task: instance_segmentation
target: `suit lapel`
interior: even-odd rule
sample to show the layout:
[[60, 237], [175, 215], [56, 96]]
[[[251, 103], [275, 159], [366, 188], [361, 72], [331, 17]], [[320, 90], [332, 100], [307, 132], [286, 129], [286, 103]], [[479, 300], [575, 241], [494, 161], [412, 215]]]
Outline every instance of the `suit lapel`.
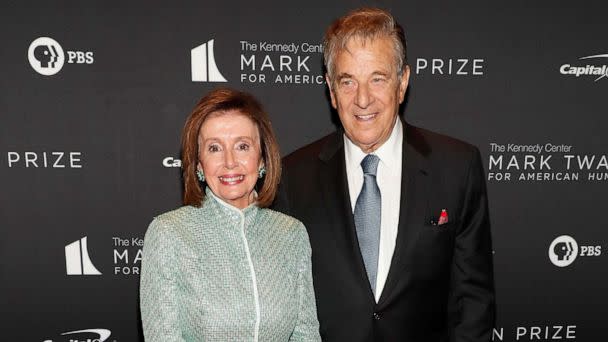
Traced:
[[386, 282], [378, 303], [379, 309], [388, 304], [399, 291], [399, 287], [407, 275], [407, 266], [412, 264], [410, 261], [413, 248], [421, 228], [424, 224], [425, 216], [428, 210], [428, 201], [430, 181], [428, 162], [426, 156], [429, 152], [429, 148], [417, 130], [404, 122], [404, 135], [402, 153], [402, 171], [399, 222], [395, 248]]
[[349, 189], [345, 163], [342, 131], [338, 131], [324, 147], [319, 155], [320, 160], [322, 161], [320, 171], [321, 186], [323, 190], [324, 201], [328, 215], [328, 220], [331, 220], [331, 227], [336, 240], [348, 254], [347, 260], [354, 260], [348, 266], [352, 268], [352, 272], [363, 291], [367, 292], [370, 300], [374, 300], [365, 269], [359, 246], [351, 207]]

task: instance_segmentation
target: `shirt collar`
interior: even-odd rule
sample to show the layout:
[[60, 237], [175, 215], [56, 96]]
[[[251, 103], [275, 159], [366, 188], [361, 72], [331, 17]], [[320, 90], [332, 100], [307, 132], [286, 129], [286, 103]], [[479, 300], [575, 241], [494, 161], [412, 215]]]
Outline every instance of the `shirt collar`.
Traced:
[[[377, 150], [372, 153], [376, 155], [380, 158], [380, 162], [382, 163], [390, 169], [394, 169], [395, 165], [399, 160], [393, 156], [399, 155], [402, 147], [403, 137], [403, 125], [398, 117], [396, 117], [396, 122], [389, 137], [385, 143], [380, 146]], [[345, 150], [345, 159], [347, 166], [353, 169], [359, 168], [361, 161], [365, 158], [366, 154], [345, 135], [347, 134], [343, 134]]]

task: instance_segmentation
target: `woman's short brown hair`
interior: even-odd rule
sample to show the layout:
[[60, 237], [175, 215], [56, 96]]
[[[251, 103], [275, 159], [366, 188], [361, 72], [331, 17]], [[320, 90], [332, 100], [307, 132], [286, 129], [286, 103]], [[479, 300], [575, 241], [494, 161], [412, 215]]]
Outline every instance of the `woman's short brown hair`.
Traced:
[[199, 135], [201, 127], [207, 118], [219, 112], [235, 110], [241, 113], [255, 124], [259, 132], [262, 157], [266, 170], [266, 175], [258, 183], [258, 192], [257, 205], [261, 207], [268, 207], [274, 200], [281, 175], [281, 165], [279, 148], [268, 116], [259, 101], [250, 94], [244, 92], [226, 88], [220, 88], [212, 91], [203, 97], [195, 107], [187, 119], [183, 130], [182, 141], [182, 166], [184, 186], [183, 204], [200, 207], [205, 195], [196, 175], [196, 171], [199, 160]]

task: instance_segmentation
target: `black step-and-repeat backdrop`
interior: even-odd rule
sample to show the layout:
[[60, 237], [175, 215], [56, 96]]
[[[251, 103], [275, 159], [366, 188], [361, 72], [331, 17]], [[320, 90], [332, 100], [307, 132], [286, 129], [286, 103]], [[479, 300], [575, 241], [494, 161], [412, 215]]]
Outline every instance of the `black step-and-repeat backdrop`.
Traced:
[[142, 341], [138, 307], [138, 284], [144, 233], [153, 216], [181, 205], [179, 143], [183, 122], [198, 99], [216, 86], [230, 86], [251, 92], [267, 106], [284, 155], [332, 131], [335, 127], [322, 74], [322, 35], [328, 24], [351, 9], [368, 4], [390, 9], [406, 29], [412, 75], [404, 117], [412, 123], [468, 141], [480, 147], [486, 168], [491, 208], [498, 311], [494, 341], [606, 341], [608, 236], [607, 212], [608, 154], [606, 97], [608, 93], [608, 42], [606, 26], [607, 2], [550, 2], [476, 1], [442, 2], [418, 0], [377, 2], [308, 0], [303, 2], [203, 1], [120, 4], [99, 1], [15, 3], [2, 5], [0, 64], [0, 225], [1, 341]]

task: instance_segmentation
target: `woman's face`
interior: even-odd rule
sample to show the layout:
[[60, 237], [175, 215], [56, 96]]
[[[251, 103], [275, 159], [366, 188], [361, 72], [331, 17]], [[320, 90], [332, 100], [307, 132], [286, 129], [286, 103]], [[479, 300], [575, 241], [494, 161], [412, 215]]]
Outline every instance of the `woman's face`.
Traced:
[[203, 171], [206, 183], [217, 197], [238, 208], [243, 209], [254, 201], [253, 190], [258, 178], [258, 170], [263, 164], [261, 156], [261, 151], [259, 131], [254, 123], [240, 112], [236, 110], [231, 110], [214, 114], [205, 120], [199, 132], [199, 161], [198, 168]]

